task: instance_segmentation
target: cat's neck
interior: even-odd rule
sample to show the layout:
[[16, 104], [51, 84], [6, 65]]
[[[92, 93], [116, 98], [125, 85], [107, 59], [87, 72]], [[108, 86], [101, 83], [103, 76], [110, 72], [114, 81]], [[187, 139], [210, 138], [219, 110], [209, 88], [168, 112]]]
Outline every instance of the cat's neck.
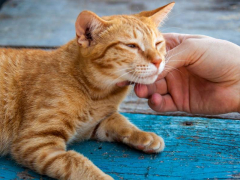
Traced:
[[99, 82], [99, 78], [97, 81], [94, 74], [91, 70], [87, 64], [87, 60], [81, 57], [80, 51], [80, 47], [75, 39], [68, 43], [57, 50], [57, 53], [61, 54], [60, 57], [61, 57], [61, 61], [64, 61], [68, 71], [74, 76], [85, 90], [85, 92], [89, 94], [89, 96], [93, 99], [101, 99], [108, 98], [111, 96], [118, 96], [122, 99], [127, 93], [129, 88], [127, 87], [120, 88], [114, 84], [105, 86], [104, 78], [102, 81], [104, 82]]

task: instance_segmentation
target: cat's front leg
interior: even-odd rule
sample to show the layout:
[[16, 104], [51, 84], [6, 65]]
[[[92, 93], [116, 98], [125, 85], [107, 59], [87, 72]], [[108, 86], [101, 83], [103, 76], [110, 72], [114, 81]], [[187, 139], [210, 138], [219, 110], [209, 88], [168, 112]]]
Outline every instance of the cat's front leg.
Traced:
[[82, 155], [74, 151], [65, 151], [65, 144], [67, 137], [67, 132], [60, 128], [55, 129], [46, 130], [30, 131], [26, 132], [25, 130], [25, 135], [20, 135], [13, 144], [11, 153], [13, 157], [17, 162], [30, 168], [36, 171], [41, 174], [49, 176], [57, 179], [66, 180], [112, 180], [114, 179], [107, 175], [98, 168], [92, 162]]
[[163, 151], [163, 150], [165, 146], [164, 141], [162, 138], [151, 132], [147, 132], [140, 130], [128, 120], [125, 117], [118, 113], [114, 113], [109, 117], [101, 122], [95, 133], [95, 137], [100, 140], [105, 141], [120, 141], [130, 146], [148, 153], [157, 153]]

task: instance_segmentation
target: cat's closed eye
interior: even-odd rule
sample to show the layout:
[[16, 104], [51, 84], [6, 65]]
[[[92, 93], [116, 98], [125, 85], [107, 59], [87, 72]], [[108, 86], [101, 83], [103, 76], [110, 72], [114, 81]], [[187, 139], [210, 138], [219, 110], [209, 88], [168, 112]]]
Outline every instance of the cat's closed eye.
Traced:
[[164, 42], [162, 41], [160, 41], [155, 44], [156, 47]]
[[139, 47], [135, 44], [127, 44], [125, 45], [131, 48], [137, 48]]

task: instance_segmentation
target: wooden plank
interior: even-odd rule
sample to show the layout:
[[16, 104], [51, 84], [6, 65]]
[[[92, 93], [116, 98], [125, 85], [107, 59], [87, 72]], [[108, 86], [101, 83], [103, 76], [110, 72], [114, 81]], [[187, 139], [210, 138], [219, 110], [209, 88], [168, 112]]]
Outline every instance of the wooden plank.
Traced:
[[[118, 0], [70, 0], [43, 0], [39, 1], [27, 0], [8, 0], [3, 6], [0, 12], [0, 45], [5, 46], [41, 46], [45, 47], [52, 46], [59, 46], [66, 43], [71, 39], [75, 37], [74, 26], [75, 20], [78, 14], [83, 10], [91, 10], [101, 16], [116, 14], [127, 14], [136, 13], [143, 10], [147, 10], [156, 8], [171, 2], [171, 0], [153, 0], [149, 1], [141, 0], [136, 1]], [[196, 1], [182, 0], [177, 2], [168, 20], [164, 26], [160, 28], [163, 32], [173, 32], [197, 34], [202, 34], [228, 40], [238, 44], [240, 44], [240, 38], [239, 34], [240, 30], [240, 2], [233, 0], [228, 1], [220, 0], [206, 0]]]
[[[186, 179], [240, 179], [240, 126], [240, 120], [228, 120], [204, 118], [194, 117], [195, 118], [183, 117], [163, 116], [123, 113], [126, 116], [135, 124], [142, 129], [148, 131], [152, 131], [160, 135], [165, 139], [166, 147], [164, 152], [160, 154], [145, 154], [121, 144], [90, 141], [71, 145], [68, 149], [73, 149], [83, 154], [91, 160], [105, 172], [109, 174], [117, 180], [127, 179], [128, 180], [135, 180]], [[45, 176], [41, 176], [31, 171], [16, 164], [8, 157], [2, 157], [0, 160], [0, 179], [10, 180], [15, 179], [29, 179], [38, 180], [36, 179], [46, 180], [50, 179]]]
[[[240, 179], [239, 144], [239, 128], [240, 124], [238, 120], [231, 119], [240, 119], [239, 113], [232, 113], [213, 117], [226, 118], [233, 118], [228, 120], [200, 118], [196, 117], [191, 118], [187, 117], [169, 117], [163, 116], [136, 114], [125, 114], [136, 124], [141, 128], [145, 130], [153, 131], [164, 137], [167, 145], [165, 152], [158, 155], [147, 155], [129, 148], [123, 145], [112, 143], [106, 143], [90, 141], [70, 146], [69, 149], [74, 149], [88, 157], [105, 172], [117, 179], [199, 179], [207, 178], [226, 179]], [[94, 11], [101, 16], [115, 14], [128, 14], [137, 12], [148, 9], [152, 9], [170, 2], [169, 0], [136, 1], [118, 0], [85, 0], [81, 1], [77, 0], [43, 0], [39, 1], [25, 0], [9, 0], [0, 11], [0, 46], [15, 46], [19, 47], [26, 46], [46, 48], [52, 48], [63, 44], [75, 37], [74, 26], [75, 20], [80, 11], [86, 9]], [[195, 1], [182, 0], [177, 2], [175, 7], [166, 24], [160, 29], [164, 32], [173, 32], [203, 34], [224, 39], [240, 44], [240, 5], [239, 1], [230, 0], [230, 1], [219, 0], [207, 1], [209, 0]], [[0, 159], [0, 179], [51, 179], [45, 176], [41, 176], [15, 163], [8, 157], [4, 157]], [[149, 109], [145, 100], [140, 100], [131, 94], [122, 104], [120, 110], [123, 112], [128, 112], [154, 114], [159, 114]], [[177, 111], [176, 113], [165, 113], [164, 115], [191, 115]]]
[[240, 119], [240, 114], [236, 112], [229, 113], [216, 115], [197, 114], [192, 114], [184, 112], [179, 112], [181, 111], [175, 112], [170, 112], [162, 113], [153, 111], [148, 105], [148, 100], [146, 99], [140, 99], [135, 95], [133, 91], [125, 98], [125, 99], [120, 106], [120, 112], [121, 112], [140, 113], [145, 114], [166, 115], [164, 116], [180, 116], [199, 117], [220, 118], [225, 119]]

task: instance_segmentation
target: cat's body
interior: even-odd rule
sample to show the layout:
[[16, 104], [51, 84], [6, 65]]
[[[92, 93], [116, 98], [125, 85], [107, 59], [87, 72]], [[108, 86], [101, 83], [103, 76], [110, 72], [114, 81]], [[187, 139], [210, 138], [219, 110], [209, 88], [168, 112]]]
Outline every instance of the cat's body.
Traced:
[[[118, 106], [126, 95], [130, 87], [118, 87], [115, 83], [127, 80], [141, 83], [155, 80], [162, 67], [160, 62], [155, 60], [160, 56], [162, 60], [165, 52], [165, 45], [158, 46], [158, 42], [154, 42], [154, 51], [150, 47], [154, 37], [158, 39], [156, 30], [147, 29], [150, 22], [137, 16], [117, 17], [122, 21], [114, 22], [115, 17], [106, 17], [102, 20], [88, 11], [80, 14], [76, 24], [77, 38], [56, 50], [51, 51], [20, 49], [0, 49], [0, 154], [4, 155], [10, 153], [17, 162], [48, 176], [60, 179], [113, 179], [94, 166], [88, 159], [73, 151], [66, 151], [66, 145], [71, 142], [93, 138], [104, 141], [119, 141], [146, 152], [161, 152], [164, 147], [163, 139], [154, 134], [142, 131], [132, 124], [123, 116], [118, 113]], [[146, 64], [135, 65], [132, 77], [124, 77], [123, 71], [130, 69], [129, 63], [133, 67], [132, 59], [141, 57], [149, 59], [141, 62]], [[137, 23], [146, 21], [146, 29], [152, 39], [146, 41], [148, 35], [136, 25], [136, 30], [128, 28], [135, 26], [127, 26], [129, 19]], [[142, 43], [135, 42], [128, 44], [122, 43], [134, 38], [127, 34], [120, 36], [122, 32], [118, 32], [122, 25], [131, 30], [135, 40], [140, 38]], [[115, 27], [113, 23], [121, 24]], [[120, 38], [115, 38], [117, 32]], [[113, 21], [111, 25], [106, 23]], [[159, 48], [163, 52], [159, 54]]]
[[[64, 117], [65, 119], [57, 121], [64, 123], [58, 126], [64, 127], [64, 130], [70, 128], [75, 131], [70, 139], [69, 135], [65, 137], [68, 141], [89, 139], [93, 134], [94, 129], [98, 123], [118, 110], [118, 106], [127, 93], [128, 87], [122, 88], [117, 87], [110, 92], [104, 91], [90, 87], [91, 85], [81, 71], [85, 67], [81, 67], [78, 57], [78, 47], [76, 39], [61, 48], [53, 51], [32, 50], [24, 49], [20, 50], [6, 49], [1, 49], [0, 54], [1, 60], [0, 73], [2, 73], [0, 78], [1, 86], [0, 92], [1, 102], [0, 117], [2, 125], [0, 131], [0, 151], [2, 155], [10, 151], [11, 143], [18, 138], [22, 131], [18, 128], [26, 130], [29, 126], [39, 128], [49, 122], [51, 118], [57, 118]], [[72, 121], [67, 115], [71, 109], [71, 115], [75, 117]], [[41, 122], [36, 122], [39, 117]], [[66, 58], [67, 55], [72, 58]], [[57, 130], [56, 124], [54, 124]]]

